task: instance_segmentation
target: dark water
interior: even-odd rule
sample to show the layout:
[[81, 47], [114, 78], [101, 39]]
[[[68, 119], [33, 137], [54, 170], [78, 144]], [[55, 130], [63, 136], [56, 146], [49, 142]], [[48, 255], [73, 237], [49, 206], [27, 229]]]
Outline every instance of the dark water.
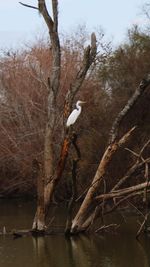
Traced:
[[[14, 240], [11, 236], [0, 236], [0, 267], [46, 267], [111, 267], [146, 267], [150, 266], [150, 236], [142, 236], [139, 243], [134, 237], [137, 230], [137, 216], [126, 215], [125, 217], [119, 214], [107, 219], [114, 223], [121, 223], [121, 228], [118, 232], [113, 232], [101, 235], [73, 237], [67, 240], [63, 235], [59, 235], [35, 238], [29, 237], [18, 238]], [[5, 226], [9, 229], [27, 229], [31, 227], [35, 208], [35, 203], [28, 201], [19, 203], [18, 201], [2, 200], [0, 203], [0, 229]], [[59, 225], [64, 223], [64, 209], [56, 210], [57, 215], [55, 223]], [[54, 211], [52, 208], [52, 214]]]

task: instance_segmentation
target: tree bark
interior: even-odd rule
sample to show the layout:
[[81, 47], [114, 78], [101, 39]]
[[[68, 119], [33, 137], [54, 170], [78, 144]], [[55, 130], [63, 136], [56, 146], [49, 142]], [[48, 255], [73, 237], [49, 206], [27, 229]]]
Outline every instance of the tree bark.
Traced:
[[[90, 211], [90, 216], [89, 213], [90, 207], [94, 201], [94, 197], [96, 193], [100, 186], [100, 184], [106, 171], [108, 165], [112, 158], [114, 153], [118, 150], [119, 146], [123, 145], [126, 141], [132, 132], [135, 128], [134, 126], [129, 132], [127, 132], [117, 143], [118, 133], [119, 127], [122, 121], [127, 114], [129, 110], [133, 107], [136, 102], [143, 93], [150, 83], [150, 78], [148, 75], [147, 79], [143, 79], [133, 95], [129, 100], [125, 106], [115, 119], [111, 129], [110, 134], [109, 145], [105, 151], [95, 175], [92, 183], [80, 208], [72, 223], [71, 232], [72, 233], [81, 232], [79, 231], [85, 230], [85, 224], [87, 228], [91, 222], [92, 218], [91, 213], [94, 214], [94, 210], [96, 206], [96, 202], [92, 207], [93, 212]], [[88, 220], [88, 224], [86, 223]]]
[[97, 50], [96, 40], [96, 36], [95, 33], [92, 33], [91, 36], [91, 45], [88, 45], [84, 50], [84, 52], [82, 64], [79, 71], [78, 71], [74, 80], [70, 86], [70, 88], [67, 93], [65, 98], [64, 113], [64, 118], [66, 121], [66, 119], [69, 115], [71, 111], [74, 98], [77, 93], [81, 87], [84, 80], [86, 76], [87, 72], [92, 64], [96, 58]]
[[135, 91], [131, 98], [130, 98], [125, 106], [117, 116], [116, 119], [115, 119], [110, 132], [110, 136], [109, 143], [113, 143], [116, 139], [118, 136], [118, 130], [121, 123], [123, 119], [131, 108], [133, 108], [134, 105], [145, 90], [150, 84], [150, 76], [148, 76], [147, 79], [143, 79], [140, 83], [138, 87]]
[[77, 214], [74, 219], [72, 224], [71, 233], [75, 233], [81, 231], [82, 231], [82, 225], [86, 219], [87, 212], [95, 198], [95, 194], [99, 188], [104, 175], [106, 171], [106, 169], [108, 165], [112, 159], [113, 154], [125, 143], [130, 136], [133, 131], [134, 131], [135, 127], [134, 127], [128, 131], [118, 142], [114, 142], [114, 143], [108, 146], [101, 160], [98, 168], [95, 175], [92, 183], [82, 204]]
[[33, 223], [32, 229], [38, 231], [42, 232], [45, 231], [45, 213], [44, 196], [44, 179], [41, 164], [35, 159], [32, 164], [33, 166], [34, 175], [36, 179], [37, 183], [37, 209], [35, 217]]
[[95, 199], [100, 201], [100, 200], [104, 199], [106, 200], [114, 198], [114, 197], [117, 198], [121, 197], [127, 194], [129, 194], [136, 191], [142, 190], [146, 188], [148, 189], [150, 185], [150, 182], [146, 182], [136, 185], [126, 188], [122, 189], [112, 192], [111, 192], [107, 194], [102, 194], [99, 196], [95, 197]]
[[[77, 93], [81, 87], [82, 84], [86, 76], [87, 72], [94, 60], [96, 56], [97, 47], [96, 46], [96, 37], [94, 33], [92, 33], [91, 38], [91, 45], [90, 45], [86, 48], [85, 49], [82, 64], [80, 69], [70, 87], [67, 94], [66, 95], [64, 109], [64, 126], [66, 123], [66, 119], [69, 115], [71, 111], [74, 98]], [[52, 174], [50, 181], [47, 185], [45, 190], [47, 197], [46, 198], [47, 206], [51, 199], [52, 199], [53, 193], [57, 184], [61, 178], [63, 173], [68, 155], [69, 148], [71, 143], [70, 139], [71, 135], [71, 131], [69, 130], [70, 131], [65, 131], [65, 135], [62, 146], [59, 160], [56, 171]]]
[[[44, 159], [44, 198], [45, 212], [47, 212], [48, 207], [53, 195], [55, 188], [61, 177], [64, 170], [70, 144], [69, 135], [67, 134], [65, 135], [61, 151], [59, 162], [56, 170], [54, 170], [54, 156], [53, 139], [53, 135], [56, 119], [57, 101], [56, 101], [59, 90], [60, 84], [61, 58], [61, 54], [59, 37], [58, 30], [58, 0], [52, 0], [52, 10], [53, 16], [51, 17], [48, 11], [45, 0], [38, 0], [38, 7], [31, 6], [21, 3], [23, 5], [31, 8], [38, 9], [44, 19], [49, 31], [49, 35], [51, 43], [52, 55], [52, 65], [48, 81], [48, 86], [49, 90], [48, 94], [47, 111], [47, 121], [45, 133]], [[82, 65], [80, 69], [70, 87], [66, 96], [64, 110], [64, 121], [67, 118], [71, 110], [74, 97], [79, 90], [84, 80], [88, 70], [95, 59], [97, 47], [96, 42], [96, 37], [94, 33], [91, 36], [91, 47], [90, 45], [85, 49], [83, 59]], [[38, 210], [35, 217], [36, 221], [32, 224], [35, 226], [36, 225]], [[44, 221], [43, 223], [43, 229], [44, 227]]]
[[72, 143], [76, 151], [77, 156], [72, 161], [72, 196], [69, 202], [68, 209], [67, 219], [66, 223], [65, 234], [68, 235], [70, 234], [70, 231], [72, 223], [72, 217], [73, 209], [75, 201], [77, 194], [77, 169], [78, 163], [81, 158], [81, 155], [80, 150], [77, 144], [77, 135], [74, 133], [72, 137]]
[[[57, 108], [56, 103], [56, 98], [59, 90], [60, 80], [61, 57], [60, 46], [58, 31], [58, 0], [52, 0], [52, 4], [53, 20], [47, 9], [45, 0], [38, 0], [38, 9], [43, 17], [48, 28], [51, 43], [52, 55], [52, 66], [50, 72], [50, 77], [48, 80], [48, 86], [49, 90], [48, 94], [47, 111], [47, 120], [45, 134], [44, 157], [44, 200], [45, 212], [47, 210], [51, 196], [51, 182], [54, 175], [54, 160], [53, 137], [53, 132], [55, 124], [56, 118], [56, 112]], [[38, 231], [38, 226], [36, 222], [39, 215], [38, 208], [35, 217], [36, 221], [32, 222], [34, 227], [36, 225]], [[45, 221], [43, 221], [43, 226], [39, 226], [45, 228]]]
[[48, 203], [50, 198], [51, 186], [51, 181], [54, 174], [54, 164], [53, 141], [53, 132], [55, 124], [56, 118], [56, 98], [58, 93], [60, 82], [60, 77], [61, 59], [60, 44], [58, 32], [58, 1], [56, 0], [52, 0], [53, 19], [52, 19], [47, 10], [46, 6], [45, 1], [41, 0], [38, 1], [39, 6], [39, 10], [43, 17], [48, 27], [51, 42], [52, 54], [52, 67], [50, 77], [49, 87], [48, 104], [48, 111], [47, 109], [48, 116], [46, 128], [45, 138], [44, 159], [45, 181], [45, 188], [44, 193], [45, 199], [45, 203]]

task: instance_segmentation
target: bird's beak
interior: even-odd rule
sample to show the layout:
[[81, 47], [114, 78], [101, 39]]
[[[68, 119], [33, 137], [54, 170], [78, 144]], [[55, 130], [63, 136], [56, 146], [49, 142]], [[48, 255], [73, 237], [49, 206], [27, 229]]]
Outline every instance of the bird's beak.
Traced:
[[79, 103], [84, 104], [86, 103], [86, 101], [82, 101]]

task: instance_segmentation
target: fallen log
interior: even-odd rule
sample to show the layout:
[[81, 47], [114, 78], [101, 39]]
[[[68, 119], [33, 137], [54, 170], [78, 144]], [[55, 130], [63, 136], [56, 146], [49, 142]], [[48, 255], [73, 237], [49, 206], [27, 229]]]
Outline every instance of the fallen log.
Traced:
[[40, 236], [57, 235], [64, 234], [65, 228], [66, 227], [53, 227], [50, 229], [46, 229], [43, 231], [38, 230], [34, 229], [35, 230], [31, 229], [27, 229], [13, 230], [8, 231], [4, 234], [3, 232], [0, 232], [0, 236], [13, 236], [14, 238], [18, 238], [26, 236], [31, 236], [36, 237]]

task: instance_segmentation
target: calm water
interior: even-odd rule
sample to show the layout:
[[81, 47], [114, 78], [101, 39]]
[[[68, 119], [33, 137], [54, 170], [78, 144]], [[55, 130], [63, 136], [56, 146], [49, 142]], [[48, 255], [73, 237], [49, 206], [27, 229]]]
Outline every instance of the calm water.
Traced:
[[[143, 236], [138, 243], [135, 238], [135, 234], [137, 229], [137, 216], [126, 215], [125, 217], [119, 214], [107, 219], [114, 223], [118, 222], [122, 224], [120, 231], [109, 233], [101, 235], [73, 237], [67, 240], [63, 235], [50, 236], [37, 238], [27, 237], [20, 238], [13, 240], [12, 236], [0, 236], [0, 267], [46, 267], [111, 267], [146, 267], [150, 266], [150, 236]], [[30, 201], [22, 202], [7, 200], [9, 201], [0, 200], [0, 230], [5, 225], [7, 229], [26, 229], [31, 227], [35, 209], [35, 204]], [[54, 211], [58, 214], [55, 220], [55, 224], [64, 224], [64, 210], [61, 208], [60, 210], [56, 209], [52, 209], [52, 216]]]

